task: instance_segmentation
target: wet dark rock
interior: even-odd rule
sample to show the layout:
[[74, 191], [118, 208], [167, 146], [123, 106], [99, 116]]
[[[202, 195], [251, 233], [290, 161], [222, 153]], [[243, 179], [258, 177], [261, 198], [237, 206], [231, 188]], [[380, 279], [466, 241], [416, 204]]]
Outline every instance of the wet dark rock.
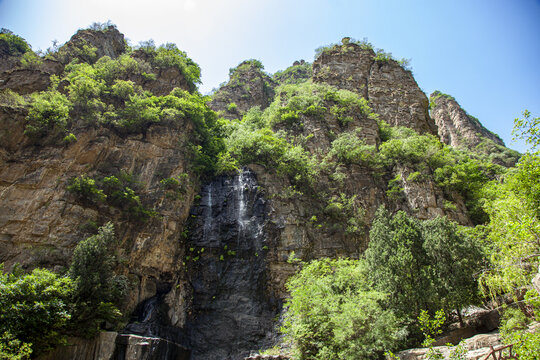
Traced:
[[220, 176], [203, 188], [200, 205], [193, 209], [194, 224], [192, 228], [191, 241], [187, 251], [186, 262], [193, 290], [192, 311], [186, 326], [187, 335], [192, 353], [192, 360], [242, 359], [249, 354], [250, 350], [258, 350], [273, 342], [273, 320], [278, 311], [278, 304], [268, 293], [266, 289], [265, 239], [264, 230], [266, 216], [265, 201], [258, 189], [255, 175], [246, 169], [234, 177]]

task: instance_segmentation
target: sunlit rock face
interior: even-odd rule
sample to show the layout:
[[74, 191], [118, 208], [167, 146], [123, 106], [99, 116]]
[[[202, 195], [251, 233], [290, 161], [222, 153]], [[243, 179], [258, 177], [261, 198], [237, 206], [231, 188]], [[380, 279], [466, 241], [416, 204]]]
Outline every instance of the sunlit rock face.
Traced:
[[313, 80], [330, 84], [340, 89], [346, 89], [357, 93], [369, 101], [370, 106], [381, 118], [391, 125], [409, 127], [420, 133], [427, 133], [436, 134], [436, 128], [434, 122], [430, 119], [428, 110], [429, 104], [427, 97], [419, 87], [410, 71], [406, 70], [394, 59], [377, 60], [375, 52], [369, 48], [364, 48], [351, 42], [340, 46], [335, 46], [322, 53], [313, 64]]

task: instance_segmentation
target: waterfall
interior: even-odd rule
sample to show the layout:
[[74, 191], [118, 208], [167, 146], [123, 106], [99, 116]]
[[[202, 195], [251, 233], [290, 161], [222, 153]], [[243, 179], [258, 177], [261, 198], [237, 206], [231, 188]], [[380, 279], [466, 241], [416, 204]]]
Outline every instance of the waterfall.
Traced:
[[269, 298], [266, 286], [265, 242], [264, 226], [266, 219], [266, 203], [257, 185], [255, 174], [247, 168], [232, 176], [220, 176], [202, 188], [200, 205], [192, 209], [194, 223], [190, 230], [189, 254], [190, 260], [186, 264], [193, 289], [192, 312], [186, 324], [188, 346], [192, 352], [191, 360], [243, 359], [252, 350], [258, 350], [273, 341], [273, 319], [277, 313], [277, 308]]

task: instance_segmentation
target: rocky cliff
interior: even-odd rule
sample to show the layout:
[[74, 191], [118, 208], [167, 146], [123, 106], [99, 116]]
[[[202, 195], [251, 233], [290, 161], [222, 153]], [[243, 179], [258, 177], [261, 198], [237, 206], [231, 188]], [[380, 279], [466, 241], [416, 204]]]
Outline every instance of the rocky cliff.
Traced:
[[[324, 257], [359, 257], [367, 245], [369, 228], [377, 207], [384, 205], [393, 210], [404, 210], [422, 219], [445, 215], [463, 224], [471, 223], [464, 194], [443, 187], [434, 177], [436, 164], [408, 159], [398, 162], [378, 154], [393, 130], [396, 145], [414, 137], [432, 145], [434, 150], [442, 147], [434, 135], [438, 134], [450, 146], [477, 145], [486, 137], [501, 147], [503, 142], [470, 119], [454, 100], [438, 96], [430, 118], [428, 101], [410, 73], [392, 58], [382, 58], [371, 49], [347, 42], [327, 49], [313, 62], [313, 77], [303, 61], [272, 79], [257, 60], [247, 60], [230, 72], [230, 80], [214, 93], [209, 106], [228, 119], [240, 119], [255, 105], [264, 111], [265, 134], [291, 149], [283, 163], [308, 160], [315, 177], [257, 161], [213, 177], [201, 173], [194, 158], [206, 146], [200, 118], [186, 112], [159, 109], [159, 115], [149, 114], [142, 127], [124, 129], [112, 110], [121, 100], [104, 94], [97, 123], [90, 124], [81, 106], [72, 108], [67, 127], [54, 131], [69, 131], [77, 140], [61, 142], [53, 132], [37, 140], [28, 135], [29, 105], [2, 102], [0, 119], [0, 260], [9, 269], [18, 262], [26, 269], [45, 267], [61, 272], [68, 266], [75, 245], [108, 221], [113, 221], [119, 242], [117, 248], [120, 261], [116, 270], [129, 278], [130, 289], [122, 310], [132, 316], [120, 335], [106, 335], [101, 343], [81, 342], [75, 350], [59, 350], [55, 358], [66, 358], [81, 350], [89, 360], [113, 355], [123, 359], [189, 358], [194, 359], [241, 359], [251, 352], [274, 344], [282, 302], [287, 296], [284, 283], [296, 269], [288, 260], [292, 253], [305, 260]], [[175, 88], [183, 90], [183, 96], [198, 96], [187, 72], [156, 58], [156, 52], [139, 50], [128, 53], [122, 35], [113, 27], [100, 30], [81, 30], [53, 56], [31, 69], [22, 69], [15, 60], [0, 75], [0, 89], [24, 95], [43, 91], [51, 85], [51, 74], [61, 77], [58, 92], [69, 96], [70, 79], [64, 75], [65, 65], [74, 58], [92, 65], [104, 56], [123, 59], [133, 67], [118, 73], [114, 84], [129, 82], [137, 95], [137, 85], [158, 97], [173, 94], [170, 99], [146, 101], [145, 107], [179, 102]], [[135, 216], [126, 203], [96, 201], [68, 190], [74, 179], [89, 178], [98, 182], [113, 176], [125, 182], [140, 201]], [[355, 158], [346, 158], [338, 146], [359, 150]], [[309, 106], [294, 97], [303, 91], [309, 94]], [[282, 84], [301, 84], [296, 88], [278, 87]], [[204, 100], [192, 108], [205, 108]]]
[[439, 136], [442, 142], [456, 148], [465, 148], [489, 155], [499, 164], [507, 166], [513, 166], [517, 161], [519, 157], [518, 153], [507, 148], [500, 137], [484, 127], [477, 118], [467, 113], [457, 102], [452, 96], [437, 91], [430, 95], [431, 107], [432, 105], [431, 114], [437, 126]]
[[367, 47], [345, 41], [343, 45], [336, 45], [326, 49], [322, 53], [313, 64], [313, 80], [330, 84], [339, 88], [353, 91], [358, 93], [367, 100], [374, 111], [380, 115], [382, 119], [394, 126], [404, 126], [414, 129], [421, 133], [436, 133], [436, 128], [428, 113], [429, 102], [425, 94], [421, 91], [413, 77], [411, 72], [403, 68], [398, 62], [387, 56], [378, 56], [371, 47]]

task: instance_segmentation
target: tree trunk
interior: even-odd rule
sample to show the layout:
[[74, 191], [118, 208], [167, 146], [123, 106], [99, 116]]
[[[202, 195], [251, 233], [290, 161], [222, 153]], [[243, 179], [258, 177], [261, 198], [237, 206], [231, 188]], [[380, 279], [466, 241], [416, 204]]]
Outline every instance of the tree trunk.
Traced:
[[457, 313], [459, 321], [460, 327], [463, 328], [464, 326], [464, 324], [460, 309], [458, 308], [456, 308]]

